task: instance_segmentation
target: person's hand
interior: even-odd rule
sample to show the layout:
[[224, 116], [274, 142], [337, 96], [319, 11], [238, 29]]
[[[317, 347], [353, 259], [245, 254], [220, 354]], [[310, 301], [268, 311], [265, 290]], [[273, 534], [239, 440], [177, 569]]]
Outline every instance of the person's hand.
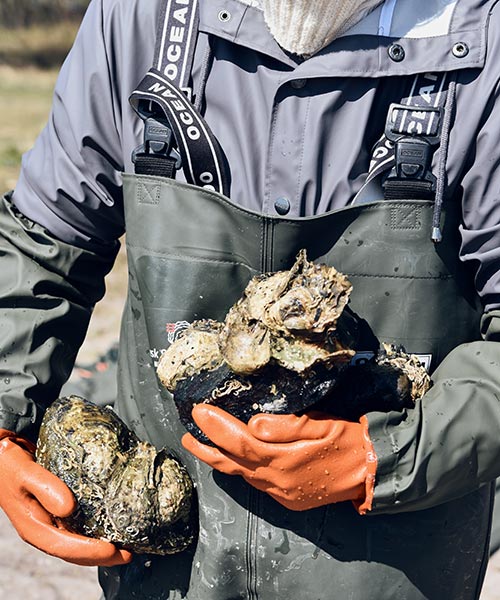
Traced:
[[367, 419], [363, 417], [359, 423], [340, 420], [324, 413], [312, 412], [300, 416], [292, 415], [259, 414], [252, 417], [247, 425], [220, 408], [200, 403], [193, 408], [192, 415], [197, 425], [217, 447], [212, 447], [201, 443], [190, 434], [184, 434], [182, 441], [184, 447], [201, 460], [223, 473], [242, 476], [252, 486], [267, 493], [290, 510], [305, 510], [332, 503], [351, 500], [362, 515], [371, 508], [377, 460], [368, 433]]
[[128, 563], [132, 558], [131, 552], [117, 548], [111, 543], [78, 535], [67, 530], [59, 519], [69, 516], [76, 508], [76, 501], [70, 489], [57, 477], [36, 463], [34, 459], [34, 445], [9, 431], [0, 429], [0, 505], [23, 540], [46, 553], [75, 564], [89, 566], [112, 566]]

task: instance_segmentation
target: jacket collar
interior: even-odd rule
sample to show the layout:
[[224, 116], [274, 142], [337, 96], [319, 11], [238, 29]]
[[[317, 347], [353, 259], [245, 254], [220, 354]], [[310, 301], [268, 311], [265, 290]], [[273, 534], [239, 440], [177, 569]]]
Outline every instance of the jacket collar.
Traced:
[[[305, 61], [289, 55], [281, 49], [271, 35], [258, 6], [253, 6], [242, 0], [200, 0], [200, 30], [263, 53], [289, 66], [294, 72], [292, 77], [378, 77], [483, 67], [485, 61], [488, 18], [489, 12], [497, 0], [442, 0], [429, 0], [417, 3], [413, 0], [399, 0], [395, 3], [390, 32], [383, 35], [379, 35], [379, 22], [383, 4], [354, 27], [317, 54]], [[389, 48], [395, 43], [401, 45], [404, 51], [404, 58], [396, 63], [390, 56]], [[459, 57], [455, 50], [457, 44], [465, 45], [467, 53]]]

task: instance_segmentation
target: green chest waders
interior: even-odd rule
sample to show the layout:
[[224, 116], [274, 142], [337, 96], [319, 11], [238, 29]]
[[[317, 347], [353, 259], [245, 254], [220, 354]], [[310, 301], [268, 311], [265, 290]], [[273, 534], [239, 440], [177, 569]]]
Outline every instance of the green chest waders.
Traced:
[[[459, 206], [446, 207], [442, 243], [432, 244], [433, 202], [407, 194], [399, 197], [401, 171], [389, 176], [392, 198], [335, 211], [313, 218], [292, 219], [268, 217], [242, 209], [228, 201], [221, 154], [204, 121], [179, 90], [189, 86], [191, 46], [181, 46], [179, 31], [190, 30], [183, 38], [195, 40], [197, 0], [164, 3], [153, 67], [132, 97], [132, 105], [145, 120], [145, 142], [135, 154], [137, 175], [124, 175], [125, 210], [129, 272], [129, 293], [122, 326], [117, 410], [141, 437], [171, 449], [187, 467], [196, 485], [199, 510], [199, 531], [196, 544], [188, 551], [167, 557], [137, 556], [129, 566], [100, 570], [100, 580], [108, 599], [269, 600], [476, 600], [487, 551], [491, 498], [489, 485], [467, 496], [426, 510], [388, 515], [359, 516], [348, 502], [302, 512], [289, 511], [239, 478], [216, 473], [184, 450], [179, 441], [184, 432], [171, 397], [159, 384], [154, 370], [160, 354], [188, 323], [203, 318], [222, 320], [253, 274], [290, 267], [300, 249], [306, 248], [310, 259], [329, 263], [348, 275], [354, 287], [350, 307], [366, 321], [358, 348], [361, 357], [376, 348], [377, 340], [403, 344], [408, 351], [425, 356], [433, 369], [456, 345], [477, 339], [480, 315], [470, 276], [459, 261]], [[428, 123], [423, 144], [413, 135], [400, 144], [401, 156], [420, 157], [405, 170], [412, 175], [423, 165], [426, 172], [430, 156], [427, 143], [440, 137], [435, 117], [442, 111], [442, 85], [432, 95], [429, 81], [423, 81], [425, 98], [436, 97], [431, 107], [419, 107], [416, 113]], [[406, 135], [408, 104], [396, 106], [377, 151], [374, 177], [386, 167], [387, 141]], [[187, 58], [169, 64], [168, 38], [175, 33], [175, 48]], [[189, 185], [170, 179], [180, 157]], [[424, 196], [432, 185], [432, 178], [420, 177], [421, 192]], [[172, 129], [181, 155], [172, 152]], [[202, 188], [211, 184], [217, 192]]]
[[351, 306], [368, 324], [358, 350], [370, 350], [373, 338], [402, 344], [411, 352], [431, 356], [435, 365], [454, 347], [477, 336], [479, 315], [474, 298], [467, 295], [472, 285], [458, 260], [457, 211], [447, 210], [442, 244], [434, 245], [429, 238], [433, 204], [425, 201], [381, 201], [303, 219], [270, 218], [241, 209], [219, 194], [159, 177], [125, 175], [129, 294], [123, 323], [118, 410], [138, 434], [172, 450], [187, 467], [197, 486], [200, 526], [197, 546], [181, 554], [162, 558], [139, 557], [128, 567], [101, 571], [101, 580], [110, 598], [187, 598], [194, 600], [265, 599], [371, 600], [474, 599], [488, 536], [487, 514], [490, 508], [489, 486], [465, 497], [424, 511], [378, 516], [359, 516], [348, 502], [303, 512], [290, 512], [237, 477], [216, 473], [183, 450], [179, 440], [184, 432], [171, 397], [158, 385], [154, 361], [185, 324], [199, 318], [222, 319], [253, 274], [290, 267], [300, 248], [306, 248], [310, 258], [332, 264], [348, 275], [354, 287]]

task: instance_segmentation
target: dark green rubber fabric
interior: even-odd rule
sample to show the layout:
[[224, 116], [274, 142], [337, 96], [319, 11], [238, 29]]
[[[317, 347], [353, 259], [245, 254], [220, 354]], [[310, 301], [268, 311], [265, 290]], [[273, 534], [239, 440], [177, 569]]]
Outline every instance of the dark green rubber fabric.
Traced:
[[0, 427], [21, 433], [35, 441], [45, 407], [57, 398], [61, 386], [68, 377], [78, 350], [83, 341], [94, 304], [104, 294], [104, 276], [112, 266], [118, 247], [116, 243], [100, 253], [80, 249], [55, 239], [44, 229], [19, 213], [7, 195], [0, 200], [0, 253], [2, 257], [2, 269], [0, 273], [0, 345], [1, 349], [0, 378]]
[[[445, 206], [444, 241], [436, 246], [429, 240], [433, 205], [429, 202], [376, 202], [302, 219], [267, 217], [241, 208], [215, 193], [156, 177], [124, 175], [129, 275], [129, 293], [122, 328], [117, 409], [138, 434], [159, 446], [168, 446], [187, 467], [196, 484], [199, 510], [199, 537], [191, 550], [168, 557], [138, 557], [127, 567], [100, 570], [100, 580], [108, 599], [149, 598], [202, 600], [267, 599], [273, 598], [329, 600], [348, 598], [355, 600], [470, 600], [478, 598], [487, 556], [492, 497], [492, 486], [480, 484], [499, 474], [500, 437], [497, 433], [500, 411], [495, 391], [500, 379], [495, 343], [480, 341], [480, 311], [470, 274], [457, 257], [459, 206]], [[253, 274], [291, 267], [299, 249], [306, 248], [310, 259], [332, 264], [348, 275], [354, 286], [350, 306], [365, 321], [358, 351], [373, 350], [380, 340], [405, 345], [409, 352], [432, 355], [433, 365], [442, 364], [434, 374], [435, 387], [413, 410], [402, 413], [369, 414], [371, 436], [380, 459], [373, 512], [362, 518], [348, 502], [301, 512], [289, 511], [239, 478], [213, 471], [184, 450], [179, 442], [183, 432], [172, 397], [159, 386], [154, 369], [162, 352], [188, 323], [200, 318], [222, 319]]]
[[392, 512], [424, 508], [467, 493], [479, 485], [490, 481], [498, 476], [498, 457], [500, 453], [500, 439], [495, 433], [500, 430], [500, 311], [492, 311], [481, 318], [481, 329], [484, 341], [461, 345], [452, 351], [433, 374], [433, 386], [413, 411], [369, 416], [370, 429], [378, 458], [377, 481], [374, 509]]

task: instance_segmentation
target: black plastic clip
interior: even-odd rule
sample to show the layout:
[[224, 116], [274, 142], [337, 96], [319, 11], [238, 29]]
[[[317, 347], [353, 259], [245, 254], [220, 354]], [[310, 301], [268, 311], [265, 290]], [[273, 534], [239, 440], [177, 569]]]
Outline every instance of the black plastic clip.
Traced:
[[426, 140], [417, 138], [402, 137], [395, 144], [395, 165], [392, 171], [389, 175], [388, 180], [393, 178], [400, 179], [427, 181], [431, 186], [431, 190], [435, 192], [436, 182], [436, 178], [431, 171], [432, 147]]
[[132, 162], [135, 164], [138, 158], [151, 157], [165, 158], [172, 159], [175, 163], [175, 169], [179, 170], [182, 165], [181, 157], [175, 146], [175, 139], [172, 131], [165, 120], [152, 117], [147, 117], [144, 122], [144, 143], [137, 147], [132, 154]]
[[402, 137], [420, 138], [424, 139], [431, 145], [435, 145], [439, 144], [440, 140], [443, 117], [444, 112], [442, 107], [438, 106], [417, 106], [392, 103], [389, 107], [385, 127], [385, 135], [390, 141], [395, 142]]
[[433, 147], [439, 144], [440, 139], [443, 111], [441, 107], [419, 107], [396, 104], [391, 104], [388, 112], [385, 129], [385, 135], [394, 145], [394, 152], [395, 164], [385, 181], [384, 187], [390, 186], [393, 182], [414, 181], [425, 185], [425, 194], [435, 193], [437, 180], [431, 170]]

